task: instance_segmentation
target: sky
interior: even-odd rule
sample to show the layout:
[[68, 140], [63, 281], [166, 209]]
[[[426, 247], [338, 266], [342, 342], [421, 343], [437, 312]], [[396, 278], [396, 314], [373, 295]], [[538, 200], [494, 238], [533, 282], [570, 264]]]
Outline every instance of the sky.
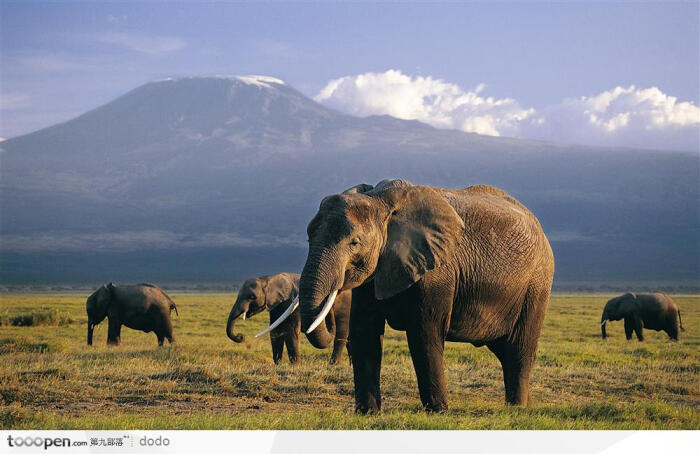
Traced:
[[424, 121], [434, 126], [484, 134], [597, 145], [689, 150], [700, 149], [700, 14], [698, 2], [606, 2], [330, 3], [145, 2], [48, 2], [3, 0], [0, 4], [0, 138], [15, 137], [69, 119], [101, 105], [142, 84], [167, 77], [227, 74], [260, 74], [278, 77], [308, 96], [328, 106], [356, 115], [385, 114]]

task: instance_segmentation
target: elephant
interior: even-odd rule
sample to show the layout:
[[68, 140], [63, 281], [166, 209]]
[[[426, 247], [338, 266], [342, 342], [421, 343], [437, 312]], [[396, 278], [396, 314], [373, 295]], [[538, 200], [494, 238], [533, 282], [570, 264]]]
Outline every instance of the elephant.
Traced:
[[375, 186], [360, 184], [341, 193], [325, 197], [307, 228], [309, 246], [307, 258], [301, 275], [299, 297], [302, 328], [313, 343], [316, 336], [327, 337], [323, 319], [332, 306], [337, 292], [352, 289], [350, 340], [352, 344], [355, 412], [363, 414], [381, 411], [380, 374], [385, 324], [405, 332], [423, 407], [427, 412], [447, 410], [444, 356], [444, 341], [465, 342], [488, 347], [501, 362], [506, 403], [526, 405], [529, 397], [529, 382], [539, 337], [551, 291], [554, 269], [554, 255], [538, 219], [522, 204], [502, 190], [484, 185], [453, 189], [414, 185], [404, 180], [383, 180]]
[[680, 310], [676, 302], [669, 296], [661, 292], [635, 294], [630, 292], [611, 299], [605, 305], [601, 319], [601, 330], [603, 339], [607, 339], [606, 326], [608, 321], [616, 321], [624, 319], [624, 324], [626, 339], [631, 341], [633, 330], [639, 341], [644, 341], [643, 328], [651, 329], [657, 331], [665, 331], [671, 340], [678, 341], [679, 329], [685, 331], [683, 327]]
[[[249, 279], [244, 282], [229, 315], [226, 327], [227, 337], [237, 343], [243, 342], [245, 336], [234, 333], [235, 321], [239, 318], [245, 319], [253, 316], [267, 309], [269, 312], [271, 327], [256, 336], [269, 332], [274, 364], [278, 364], [282, 358], [285, 344], [290, 362], [295, 364], [299, 359], [299, 337], [301, 326], [297, 299], [300, 274], [292, 273], [281, 273], [273, 275], [267, 275]], [[344, 292], [339, 298], [339, 303], [328, 317], [328, 324], [334, 327], [334, 334], [333, 350], [330, 360], [330, 364], [336, 364], [342, 356], [343, 348], [347, 348], [350, 357], [350, 347], [348, 343], [348, 338], [351, 298], [351, 292]], [[275, 323], [279, 318], [279, 323]]]
[[170, 297], [160, 288], [152, 284], [144, 283], [133, 285], [117, 285], [110, 283], [101, 287], [86, 299], [86, 307], [88, 318], [87, 345], [92, 345], [92, 340], [94, 327], [106, 317], [108, 318], [108, 345], [119, 345], [120, 341], [121, 326], [124, 325], [130, 328], [147, 332], [155, 331], [158, 341], [158, 346], [162, 346], [166, 337], [171, 344], [175, 342], [170, 314], [173, 309], [179, 317], [176, 305]]

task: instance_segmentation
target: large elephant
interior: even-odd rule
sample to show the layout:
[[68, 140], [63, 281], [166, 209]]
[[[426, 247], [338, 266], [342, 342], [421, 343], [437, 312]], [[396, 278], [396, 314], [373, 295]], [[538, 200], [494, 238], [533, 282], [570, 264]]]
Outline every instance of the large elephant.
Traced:
[[679, 328], [683, 330], [680, 310], [676, 302], [669, 296], [660, 292], [653, 293], [629, 293], [610, 299], [605, 305], [601, 320], [602, 339], [607, 339], [606, 327], [607, 321], [616, 321], [624, 319], [624, 327], [627, 340], [631, 340], [633, 330], [639, 341], [644, 341], [643, 328], [651, 329], [657, 331], [665, 331], [672, 340], [678, 340]]
[[[274, 364], [278, 364], [282, 360], [284, 346], [286, 345], [289, 359], [292, 364], [299, 360], [299, 336], [301, 329], [301, 321], [298, 309], [299, 274], [289, 273], [281, 273], [276, 275], [262, 276], [246, 280], [240, 290], [228, 318], [226, 329], [227, 336], [237, 344], [245, 340], [243, 335], [234, 333], [234, 325], [238, 318], [246, 319], [268, 309], [272, 329], [265, 330], [262, 334], [269, 331]], [[347, 347], [349, 353], [348, 337], [351, 299], [351, 292], [345, 292], [339, 296], [339, 303], [327, 317], [327, 321], [333, 342], [333, 351], [329, 363], [334, 364], [341, 358], [343, 348]], [[331, 343], [329, 342], [318, 348], [325, 348]]]
[[[313, 330], [331, 307], [337, 292], [353, 289], [350, 334], [353, 352], [355, 408], [358, 413], [377, 412], [381, 408], [380, 373], [385, 322], [395, 329], [406, 331], [409, 348], [416, 374], [421, 401], [427, 411], [447, 410], [443, 352], [445, 341], [469, 342], [477, 346], [486, 345], [500, 360], [503, 371], [506, 401], [511, 404], [527, 404], [529, 392], [529, 379], [552, 284], [554, 265], [552, 250], [538, 220], [521, 204], [502, 190], [484, 185], [455, 190], [413, 185], [403, 180], [384, 180], [375, 187], [363, 184], [323, 199], [318, 212], [308, 225], [309, 252], [300, 280], [300, 303], [302, 330]], [[320, 322], [321, 332], [313, 331], [308, 336], [327, 336]]]
[[166, 337], [171, 344], [175, 342], [170, 314], [173, 309], [177, 312], [177, 307], [170, 297], [161, 289], [154, 285], [145, 283], [134, 285], [116, 285], [110, 283], [101, 287], [88, 297], [86, 304], [88, 319], [87, 344], [92, 346], [92, 341], [94, 326], [98, 324], [106, 317], [108, 318], [108, 345], [118, 345], [120, 340], [121, 325], [146, 332], [155, 332], [158, 340], [158, 345], [162, 346]]

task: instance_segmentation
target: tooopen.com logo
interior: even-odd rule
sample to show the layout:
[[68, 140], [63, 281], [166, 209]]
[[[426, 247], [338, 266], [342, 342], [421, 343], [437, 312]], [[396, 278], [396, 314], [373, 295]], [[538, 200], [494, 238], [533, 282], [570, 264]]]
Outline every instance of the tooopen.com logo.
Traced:
[[68, 438], [63, 438], [33, 437], [29, 436], [23, 437], [14, 437], [8, 434], [8, 445], [11, 447], [42, 447], [46, 450], [51, 447], [66, 447], [87, 446], [87, 441], [73, 441]]

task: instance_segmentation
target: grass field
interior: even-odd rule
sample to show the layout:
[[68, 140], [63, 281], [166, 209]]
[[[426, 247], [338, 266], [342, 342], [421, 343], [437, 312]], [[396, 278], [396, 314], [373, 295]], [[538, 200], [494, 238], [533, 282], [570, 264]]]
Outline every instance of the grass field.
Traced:
[[345, 357], [340, 365], [327, 366], [330, 351], [315, 350], [303, 338], [301, 363], [291, 366], [286, 358], [278, 367], [272, 363], [268, 337], [253, 339], [253, 335], [269, 323], [266, 313], [236, 325], [247, 336], [244, 344], [234, 344], [225, 337], [225, 322], [235, 295], [226, 294], [171, 294], [179, 308], [179, 318], [173, 314], [177, 344], [173, 347], [156, 348], [156, 336], [123, 328], [121, 347], [106, 347], [106, 320], [95, 329], [95, 346], [86, 346], [85, 295], [69, 294], [0, 295], [0, 429], [508, 429], [700, 429], [700, 296], [677, 296], [686, 330], [677, 344], [668, 340], [664, 332], [645, 331], [646, 342], [625, 341], [622, 321], [608, 325], [609, 340], [600, 340], [599, 323], [601, 308], [610, 295], [555, 295], [550, 303], [531, 381], [532, 402], [528, 407], [505, 407], [500, 363], [486, 348], [476, 348], [468, 344], [447, 343], [446, 354], [449, 412], [427, 415], [421, 409], [415, 377], [404, 334], [387, 328], [382, 371], [383, 414], [362, 417], [354, 414], [352, 371]]

